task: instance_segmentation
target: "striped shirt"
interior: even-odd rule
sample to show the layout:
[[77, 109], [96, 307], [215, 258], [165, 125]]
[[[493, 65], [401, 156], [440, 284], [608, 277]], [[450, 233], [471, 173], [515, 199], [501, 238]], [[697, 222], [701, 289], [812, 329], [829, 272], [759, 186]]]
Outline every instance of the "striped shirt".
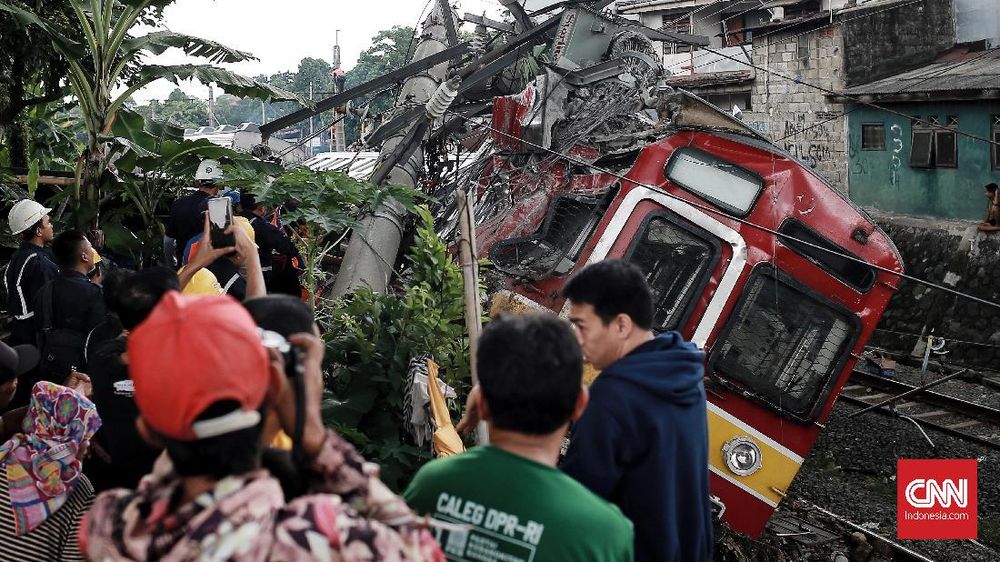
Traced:
[[94, 490], [89, 480], [81, 473], [76, 483], [74, 491], [63, 505], [51, 516], [36, 528], [22, 536], [16, 536], [10, 500], [8, 482], [5, 467], [0, 463], [0, 562], [57, 561], [84, 561], [79, 549], [77, 534], [81, 518], [89, 510], [94, 498]]

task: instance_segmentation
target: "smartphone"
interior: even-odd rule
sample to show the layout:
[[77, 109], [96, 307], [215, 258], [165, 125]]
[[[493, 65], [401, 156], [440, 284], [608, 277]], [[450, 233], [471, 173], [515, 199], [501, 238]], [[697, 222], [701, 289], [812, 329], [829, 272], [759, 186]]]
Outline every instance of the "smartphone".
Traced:
[[208, 211], [209, 215], [211, 243], [214, 248], [225, 248], [235, 246], [235, 237], [231, 234], [226, 234], [226, 229], [233, 223], [232, 206], [232, 200], [228, 197], [217, 197], [208, 199]]

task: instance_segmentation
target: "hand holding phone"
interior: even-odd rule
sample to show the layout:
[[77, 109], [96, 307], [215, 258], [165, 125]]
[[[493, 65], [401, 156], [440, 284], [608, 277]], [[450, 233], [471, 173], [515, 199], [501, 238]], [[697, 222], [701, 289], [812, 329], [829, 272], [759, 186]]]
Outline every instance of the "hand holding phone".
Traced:
[[233, 223], [232, 206], [232, 200], [227, 197], [216, 197], [208, 199], [208, 211], [210, 227], [210, 235], [211, 243], [214, 248], [222, 248], [233, 247], [235, 244], [235, 235], [226, 232]]

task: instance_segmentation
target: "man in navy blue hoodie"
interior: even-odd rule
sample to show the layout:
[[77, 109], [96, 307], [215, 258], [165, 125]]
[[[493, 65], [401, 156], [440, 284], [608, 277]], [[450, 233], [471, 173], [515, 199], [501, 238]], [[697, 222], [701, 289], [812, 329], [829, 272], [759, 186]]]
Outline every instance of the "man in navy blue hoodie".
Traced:
[[588, 266], [571, 279], [563, 291], [570, 304], [570, 317], [587, 361], [602, 372], [590, 388], [590, 403], [572, 431], [570, 445], [561, 468], [596, 494], [616, 504], [635, 526], [635, 562], [711, 561], [713, 544], [708, 470], [706, 397], [703, 384], [704, 354], [675, 331], [654, 336], [652, 330], [653, 308], [651, 292], [640, 269], [619, 260], [608, 260]]

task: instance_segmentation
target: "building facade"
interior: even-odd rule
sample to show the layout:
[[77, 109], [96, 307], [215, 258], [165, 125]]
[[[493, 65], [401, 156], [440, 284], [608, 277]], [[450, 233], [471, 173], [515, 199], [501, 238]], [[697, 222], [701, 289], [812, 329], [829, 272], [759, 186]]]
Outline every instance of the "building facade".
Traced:
[[712, 43], [705, 49], [676, 53], [677, 47], [665, 47], [664, 67], [673, 73], [670, 80], [674, 86], [685, 88], [728, 110], [738, 109], [747, 123], [846, 192], [849, 187], [849, 133], [847, 115], [850, 108], [844, 98], [835, 96], [844, 89], [930, 62], [955, 44], [955, 17], [952, 0], [865, 0], [779, 0], [750, 2], [731, 0], [669, 0], [649, 1], [633, 0], [617, 4], [620, 13], [637, 18], [648, 27], [706, 35]]
[[988, 183], [1000, 183], [1000, 154], [995, 143], [1000, 141], [1000, 49], [972, 50], [957, 47], [930, 65], [847, 90], [847, 94], [890, 110], [875, 109], [863, 104], [853, 105], [849, 117], [850, 196], [859, 204], [890, 212], [944, 218], [983, 220], [986, 208], [983, 186]]

